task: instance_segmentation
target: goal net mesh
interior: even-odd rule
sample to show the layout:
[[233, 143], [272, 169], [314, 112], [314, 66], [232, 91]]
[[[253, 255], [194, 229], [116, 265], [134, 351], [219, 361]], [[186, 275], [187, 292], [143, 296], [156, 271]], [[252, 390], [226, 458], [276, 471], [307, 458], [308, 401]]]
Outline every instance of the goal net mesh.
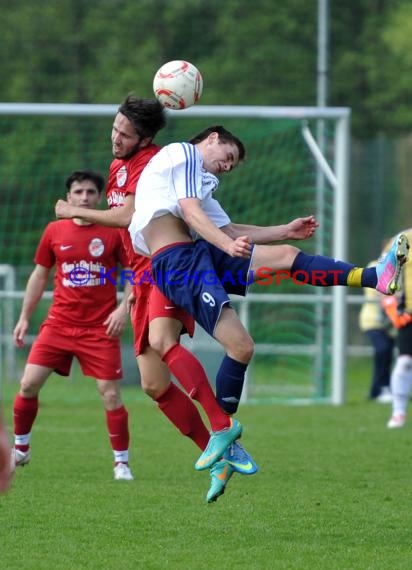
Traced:
[[[73, 169], [92, 168], [107, 173], [111, 158], [110, 137], [113, 115], [92, 116], [21, 115], [17, 114], [0, 114], [0, 129], [2, 133], [2, 151], [0, 159], [0, 224], [1, 264], [10, 264], [15, 268], [17, 289], [22, 291], [32, 267], [35, 249], [45, 225], [54, 218], [54, 205], [57, 199], [65, 196], [64, 180]], [[317, 165], [302, 135], [302, 120], [215, 116], [199, 117], [170, 115], [168, 126], [156, 137], [159, 144], [188, 139], [208, 126], [222, 124], [243, 140], [247, 150], [247, 160], [229, 175], [224, 175], [216, 196], [234, 222], [262, 225], [273, 225], [286, 223], [296, 217], [315, 213], [323, 224], [316, 238], [295, 244], [309, 253], [332, 254], [333, 190], [325, 178], [320, 178]], [[256, 352], [250, 367], [248, 381], [248, 396], [250, 400], [287, 399], [327, 399], [330, 393], [330, 349], [331, 307], [326, 303], [317, 303], [324, 290], [273, 278], [272, 284], [266, 280], [249, 288], [255, 301], [248, 303], [246, 317], [249, 330], [256, 343]], [[333, 166], [334, 160], [334, 120], [323, 120], [324, 154]], [[202, 349], [208, 371], [219, 361], [218, 350], [202, 338], [193, 350]], [[35, 335], [50, 301], [43, 301], [31, 322], [31, 334]], [[310, 130], [316, 134], [317, 122], [313, 119], [306, 122]], [[301, 301], [301, 294], [313, 296], [313, 301]], [[15, 300], [17, 318], [21, 301]], [[3, 337], [12, 331], [2, 331]]]

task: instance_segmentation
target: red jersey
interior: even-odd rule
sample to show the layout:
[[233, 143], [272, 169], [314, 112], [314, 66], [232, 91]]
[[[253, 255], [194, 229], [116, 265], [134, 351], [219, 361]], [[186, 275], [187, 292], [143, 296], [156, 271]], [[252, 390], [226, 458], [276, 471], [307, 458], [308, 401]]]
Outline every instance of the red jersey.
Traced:
[[56, 266], [53, 299], [46, 321], [50, 324], [72, 325], [84, 327], [101, 326], [108, 316], [116, 307], [116, 270], [119, 263], [124, 267], [128, 265], [120, 235], [116, 229], [93, 224], [84, 226], [77, 225], [71, 219], [49, 222], [42, 236], [35, 255], [35, 263], [48, 268]]
[[[106, 192], [107, 201], [110, 208], [123, 206], [127, 194], [135, 195], [137, 182], [143, 170], [149, 161], [161, 148], [155, 144], [151, 144], [146, 147], [141, 149], [129, 159], [114, 159], [110, 165], [108, 182]], [[128, 258], [128, 262], [134, 274], [135, 283], [138, 283], [141, 275], [146, 271], [150, 271], [150, 259], [137, 253], [133, 249], [131, 240], [127, 227], [120, 230], [122, 236], [123, 242]]]

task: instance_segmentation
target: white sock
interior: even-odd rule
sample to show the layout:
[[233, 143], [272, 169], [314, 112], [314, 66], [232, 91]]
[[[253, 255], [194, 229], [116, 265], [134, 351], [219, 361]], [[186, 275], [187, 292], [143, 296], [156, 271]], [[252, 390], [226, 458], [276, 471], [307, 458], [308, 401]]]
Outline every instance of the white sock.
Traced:
[[128, 464], [129, 458], [129, 452], [128, 450], [124, 451], [119, 451], [113, 450], [114, 458], [115, 463], [124, 463]]
[[14, 437], [15, 442], [15, 446], [22, 445], [20, 446], [30, 445], [31, 433], [30, 431], [28, 434], [18, 435], [15, 434]]

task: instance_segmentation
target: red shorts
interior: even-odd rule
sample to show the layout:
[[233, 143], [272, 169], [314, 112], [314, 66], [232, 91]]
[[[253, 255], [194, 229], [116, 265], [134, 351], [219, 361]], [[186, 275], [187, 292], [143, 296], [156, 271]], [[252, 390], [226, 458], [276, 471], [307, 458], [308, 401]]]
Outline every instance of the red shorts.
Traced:
[[121, 354], [119, 338], [112, 338], [107, 336], [105, 327], [96, 327], [92, 328], [51, 325], [45, 322], [41, 327], [37, 338], [31, 348], [28, 358], [27, 363], [43, 366], [51, 368], [57, 373], [63, 376], [68, 376], [72, 365], [73, 357], [77, 358], [84, 375], [103, 380], [120, 380], [122, 376]]
[[136, 356], [143, 353], [145, 349], [149, 346], [149, 323], [154, 319], [160, 317], [168, 317], [180, 321], [183, 326], [182, 334], [188, 333], [191, 338], [193, 336], [195, 325], [194, 319], [185, 311], [171, 302], [162, 294], [158, 288], [150, 283], [143, 283], [134, 288], [136, 299], [131, 316], [134, 335], [134, 343]]

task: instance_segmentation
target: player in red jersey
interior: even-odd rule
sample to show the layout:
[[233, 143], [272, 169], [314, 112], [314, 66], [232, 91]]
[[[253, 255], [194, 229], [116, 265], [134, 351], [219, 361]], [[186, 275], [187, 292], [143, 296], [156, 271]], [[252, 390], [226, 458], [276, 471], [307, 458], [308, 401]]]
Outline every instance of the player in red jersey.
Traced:
[[[209, 442], [210, 434], [191, 398], [199, 402], [207, 414], [213, 431], [219, 431], [230, 426], [231, 421], [218, 404], [203, 368], [195, 357], [181, 345], [179, 350], [185, 353], [185, 366], [181, 367], [177, 359], [166, 364], [148, 343], [149, 321], [159, 317], [172, 319], [179, 335], [185, 331], [193, 335], [194, 321], [188, 314], [168, 301], [147, 277], [151, 272], [150, 258], [134, 253], [127, 228], [134, 212], [136, 185], [142, 171], [152, 156], [161, 149], [152, 142], [157, 132], [166, 125], [163, 107], [156, 100], [135, 98], [129, 95], [120, 106], [114, 120], [112, 130], [112, 151], [114, 159], [111, 164], [106, 194], [110, 210], [79, 211], [60, 199], [56, 205], [56, 216], [62, 218], [79, 216], [88, 221], [122, 228], [125, 246], [130, 255], [129, 263], [134, 273], [134, 289], [135, 301], [132, 307], [132, 321], [135, 338], [135, 352], [140, 372], [142, 388], [156, 403], [165, 416], [175, 425], [182, 434], [190, 438], [203, 451]], [[214, 501], [222, 493], [233, 471], [231, 466], [222, 460], [221, 465], [227, 475], [223, 477], [211, 469], [212, 487], [208, 494], [208, 502]], [[171, 381], [168, 365], [189, 396]]]
[[[12, 453], [12, 467], [26, 465], [30, 459], [30, 443], [32, 427], [38, 411], [40, 390], [53, 371], [63, 376], [69, 375], [73, 358], [77, 357], [84, 375], [94, 377], [106, 412], [107, 427], [114, 457], [114, 477], [118, 480], [133, 480], [129, 465], [129, 444], [128, 413], [121, 400], [119, 381], [122, 377], [121, 355], [119, 338], [127, 321], [127, 292], [118, 307], [116, 285], [104, 275], [107, 271], [120, 265], [127, 268], [127, 261], [119, 232], [115, 229], [96, 225], [76, 218], [72, 220], [60, 220], [49, 223], [42, 236], [35, 255], [35, 267], [28, 281], [20, 317], [13, 333], [16, 345], [22, 348], [32, 313], [40, 300], [46, 287], [51, 270], [55, 266], [53, 301], [47, 317], [41, 326], [39, 334], [30, 351], [14, 404], [14, 425], [15, 441]], [[87, 170], [73, 172], [66, 180], [68, 202], [82, 210], [97, 207], [104, 185], [104, 177], [99, 173]]]

